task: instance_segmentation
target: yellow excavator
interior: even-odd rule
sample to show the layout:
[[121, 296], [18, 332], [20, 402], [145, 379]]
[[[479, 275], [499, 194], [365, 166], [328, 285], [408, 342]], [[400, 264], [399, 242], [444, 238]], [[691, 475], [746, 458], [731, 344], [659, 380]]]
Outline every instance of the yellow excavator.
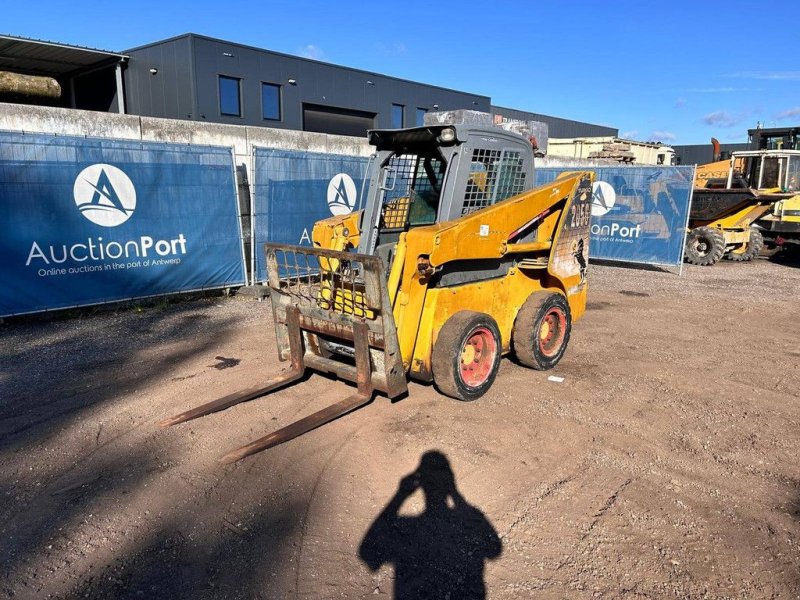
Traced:
[[533, 179], [533, 151], [528, 137], [493, 125], [487, 114], [458, 112], [449, 120], [409, 129], [369, 131], [369, 140], [376, 150], [370, 160], [363, 204], [355, 212], [318, 222], [313, 229], [313, 247], [266, 243], [265, 250], [279, 358], [290, 363], [290, 368], [278, 377], [167, 419], [161, 425], [174, 425], [264, 395], [299, 380], [308, 368], [356, 383], [357, 391], [347, 398], [223, 456], [222, 462], [232, 462], [287, 441], [369, 402], [376, 390], [394, 398], [407, 392], [407, 379], [434, 383], [443, 394], [466, 402], [481, 397], [494, 382], [502, 355], [513, 353], [522, 365], [541, 370], [552, 368], [563, 357], [574, 321], [585, 313], [593, 172], [569, 172], [549, 184], [530, 190]]

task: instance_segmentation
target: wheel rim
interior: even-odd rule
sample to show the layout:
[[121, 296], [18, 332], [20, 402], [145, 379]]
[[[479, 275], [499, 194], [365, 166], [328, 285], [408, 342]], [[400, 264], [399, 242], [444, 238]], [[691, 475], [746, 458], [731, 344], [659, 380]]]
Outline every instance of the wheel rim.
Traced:
[[701, 238], [694, 241], [694, 249], [697, 254], [703, 257], [708, 254], [711, 246], [707, 240]]
[[480, 326], [470, 333], [461, 349], [460, 358], [460, 372], [462, 381], [469, 387], [477, 387], [486, 382], [492, 371], [497, 352], [497, 347], [494, 337], [489, 329]]
[[564, 340], [566, 329], [566, 314], [560, 307], [553, 307], [545, 314], [540, 325], [538, 338], [539, 348], [542, 354], [546, 357], [550, 358], [557, 354]]

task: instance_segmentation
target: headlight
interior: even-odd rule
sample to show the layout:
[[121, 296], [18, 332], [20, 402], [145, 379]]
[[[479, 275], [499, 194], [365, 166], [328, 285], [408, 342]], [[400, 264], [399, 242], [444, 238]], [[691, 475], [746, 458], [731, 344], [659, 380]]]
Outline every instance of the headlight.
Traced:
[[439, 138], [440, 142], [445, 143], [450, 143], [455, 141], [455, 130], [452, 128], [446, 128], [441, 131]]

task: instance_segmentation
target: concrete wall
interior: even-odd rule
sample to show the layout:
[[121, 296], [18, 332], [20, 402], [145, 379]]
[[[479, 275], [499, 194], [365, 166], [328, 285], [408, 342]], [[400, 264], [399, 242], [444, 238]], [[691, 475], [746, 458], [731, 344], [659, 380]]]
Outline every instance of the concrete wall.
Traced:
[[535, 167], [547, 168], [554, 167], [568, 167], [580, 170], [587, 169], [594, 167], [624, 167], [629, 165], [620, 164], [618, 161], [607, 159], [597, 159], [579, 158], [556, 156], [548, 156], [535, 159]]
[[370, 156], [371, 150], [366, 139], [259, 127], [198, 122], [57, 108], [0, 103], [0, 129], [17, 131], [152, 141], [230, 146], [234, 147], [236, 155], [248, 163], [253, 144], [278, 148], [361, 156]]

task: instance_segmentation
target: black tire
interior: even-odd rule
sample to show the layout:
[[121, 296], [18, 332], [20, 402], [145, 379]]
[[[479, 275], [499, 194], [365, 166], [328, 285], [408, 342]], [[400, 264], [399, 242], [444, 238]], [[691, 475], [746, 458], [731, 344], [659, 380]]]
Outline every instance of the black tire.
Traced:
[[751, 261], [759, 255], [764, 246], [764, 241], [763, 236], [760, 231], [754, 228], [751, 228], [750, 233], [750, 239], [746, 245], [744, 251], [740, 253], [730, 252], [725, 255], [725, 259], [737, 262], [744, 262]]
[[499, 329], [494, 319], [483, 313], [472, 311], [460, 311], [449, 318], [441, 328], [433, 348], [431, 364], [435, 384], [443, 394], [464, 401], [476, 400], [487, 392], [496, 378], [502, 352], [502, 347]]
[[686, 260], [691, 264], [701, 266], [709, 266], [713, 265], [721, 259], [725, 252], [725, 241], [724, 236], [720, 230], [712, 227], [703, 226], [694, 229], [688, 234], [686, 242], [685, 253]]
[[512, 331], [512, 341], [514, 353], [521, 364], [537, 370], [547, 370], [553, 368], [561, 359], [567, 347], [571, 333], [571, 313], [567, 300], [562, 294], [540, 291], [531, 294], [518, 312]]

